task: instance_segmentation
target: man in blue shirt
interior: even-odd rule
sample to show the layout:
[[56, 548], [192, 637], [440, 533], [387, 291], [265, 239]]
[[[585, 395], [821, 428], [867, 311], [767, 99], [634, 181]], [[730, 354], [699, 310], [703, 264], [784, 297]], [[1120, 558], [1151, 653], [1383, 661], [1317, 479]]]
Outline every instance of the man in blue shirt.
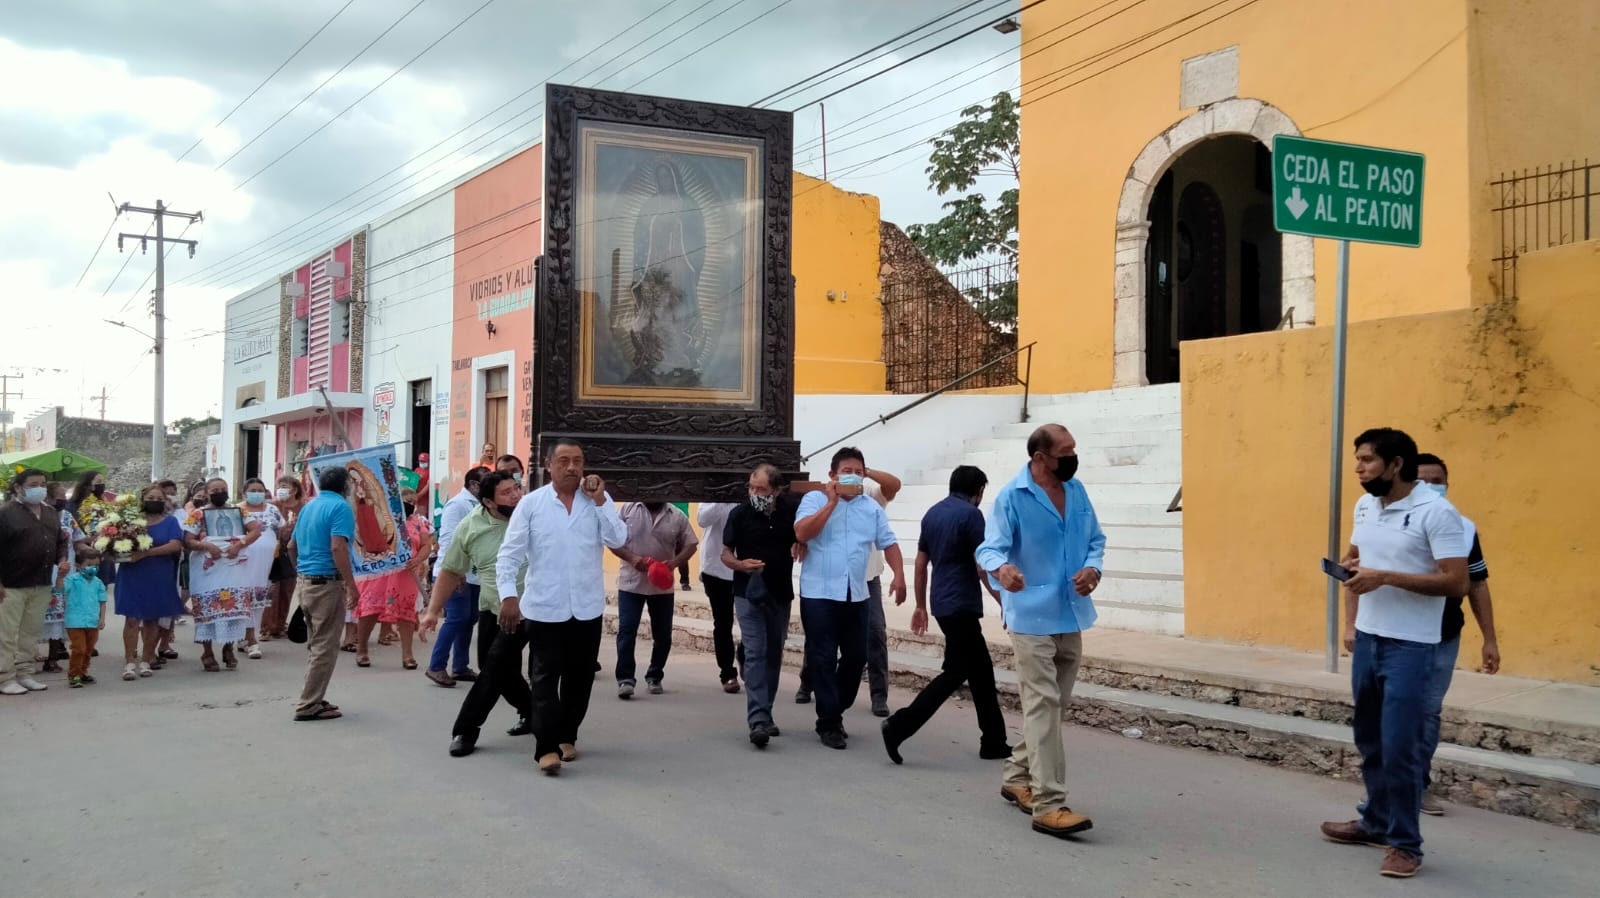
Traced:
[[1001, 586], [1004, 618], [1013, 645], [1024, 719], [1023, 735], [1005, 768], [1001, 796], [1032, 815], [1033, 830], [1060, 838], [1092, 828], [1091, 820], [1065, 806], [1065, 754], [1062, 739], [1062, 709], [1071, 696], [1082, 655], [1082, 631], [1091, 627], [1097, 615], [1090, 596], [1101, 580], [1105, 539], [1083, 484], [1075, 479], [1078, 462], [1075, 439], [1062, 424], [1047, 424], [1036, 429], [1027, 441], [1028, 465], [998, 493], [975, 560]]
[[309, 660], [303, 690], [293, 718], [297, 721], [329, 720], [342, 716], [338, 708], [324, 700], [339, 654], [339, 638], [346, 608], [353, 610], [360, 599], [351, 564], [351, 545], [355, 536], [355, 516], [347, 500], [348, 472], [343, 466], [322, 471], [318, 481], [319, 494], [300, 511], [292, 541], [297, 553], [297, 594], [307, 619]]
[[898, 605], [904, 602], [906, 593], [902, 554], [882, 506], [863, 496], [866, 467], [861, 451], [847, 446], [835, 452], [830, 465], [830, 478], [821, 491], [807, 492], [799, 507], [794, 528], [796, 541], [808, 544], [801, 575], [801, 612], [805, 635], [807, 665], [813, 672], [818, 734], [823, 744], [835, 749], [845, 749], [847, 736], [842, 725], [842, 714], [854, 704], [866, 662], [868, 617], [866, 572], [873, 547], [882, 550], [894, 577], [891, 589]]
[[898, 747], [918, 731], [964, 682], [969, 685], [981, 732], [980, 758], [1001, 759], [1011, 754], [995, 686], [993, 664], [982, 629], [984, 588], [999, 597], [982, 578], [974, 557], [985, 536], [984, 516], [979, 508], [988, 479], [980, 468], [964, 465], [954, 469], [949, 482], [950, 494], [930, 509], [922, 518], [914, 571], [915, 608], [910, 626], [919, 635], [927, 632], [929, 593], [928, 568], [932, 564], [932, 612], [944, 636], [944, 659], [942, 672], [923, 688], [911, 705], [891, 715], [881, 727], [887, 753], [895, 764], [903, 762]]
[[[469, 569], [461, 583], [448, 599], [444, 608], [445, 618], [432, 651], [426, 677], [440, 687], [453, 688], [457, 681], [473, 682], [477, 675], [471, 668], [468, 656], [474, 623], [479, 625], [478, 656], [480, 669], [484, 668], [490, 645], [498, 632], [495, 615], [480, 607], [480, 582], [476, 573]], [[479, 465], [469, 470], [463, 478], [463, 488], [444, 505], [439, 526], [437, 556], [432, 573], [436, 581], [441, 577], [444, 560], [453, 542], [455, 531], [462, 521], [478, 507], [480, 483], [490, 470]], [[453, 651], [454, 667], [449, 667]], [[520, 480], [520, 469], [513, 474]]]

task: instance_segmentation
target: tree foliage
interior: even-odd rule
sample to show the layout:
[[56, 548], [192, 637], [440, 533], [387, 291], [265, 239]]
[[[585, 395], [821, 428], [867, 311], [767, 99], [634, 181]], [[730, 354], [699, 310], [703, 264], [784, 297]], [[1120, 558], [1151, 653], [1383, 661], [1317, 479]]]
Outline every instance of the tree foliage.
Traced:
[[[991, 202], [982, 192], [973, 191], [980, 177], [993, 175], [1008, 177], [1014, 185], [1020, 183], [1020, 134], [1018, 105], [1009, 92], [1000, 92], [987, 104], [975, 104], [961, 111], [961, 120], [932, 141], [927, 170], [930, 185], [942, 196], [953, 192], [961, 195], [942, 204], [946, 214], [936, 222], [912, 225], [907, 233], [925, 255], [941, 267], [951, 268], [974, 263], [1015, 264], [1018, 250], [1018, 186], [1011, 186]], [[984, 290], [969, 291], [969, 297], [983, 316], [1000, 327], [1014, 327], [1016, 318], [1016, 284], [1013, 277]]]
[[186, 435], [197, 429], [210, 426], [220, 426], [220, 419], [214, 416], [209, 416], [202, 419], [197, 419], [190, 417], [179, 418], [168, 425], [169, 430], [182, 435]]

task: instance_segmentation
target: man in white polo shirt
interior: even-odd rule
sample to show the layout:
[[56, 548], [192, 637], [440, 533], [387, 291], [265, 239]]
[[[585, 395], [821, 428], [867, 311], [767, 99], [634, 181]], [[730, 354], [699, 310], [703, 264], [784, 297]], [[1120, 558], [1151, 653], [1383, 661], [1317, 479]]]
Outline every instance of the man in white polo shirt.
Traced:
[[1356, 503], [1351, 547], [1343, 564], [1349, 571], [1347, 613], [1355, 628], [1352, 667], [1354, 707], [1353, 733], [1369, 801], [1360, 820], [1323, 823], [1321, 832], [1329, 841], [1387, 847], [1380, 873], [1389, 877], [1410, 877], [1420, 868], [1422, 858], [1419, 808], [1423, 774], [1424, 710], [1438, 648], [1445, 597], [1465, 594], [1469, 587], [1467, 548], [1461, 516], [1443, 496], [1417, 485], [1418, 448], [1412, 438], [1399, 430], [1382, 428], [1365, 431], [1355, 439], [1356, 473], [1367, 494]]

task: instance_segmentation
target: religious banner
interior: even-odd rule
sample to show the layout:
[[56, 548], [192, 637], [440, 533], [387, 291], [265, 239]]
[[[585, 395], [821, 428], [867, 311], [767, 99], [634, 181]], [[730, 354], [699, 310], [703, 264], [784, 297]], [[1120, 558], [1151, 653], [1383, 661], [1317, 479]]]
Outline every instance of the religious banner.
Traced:
[[405, 512], [400, 496], [401, 481], [393, 444], [324, 455], [317, 455], [307, 460], [313, 482], [319, 480], [323, 471], [342, 466], [348, 473], [350, 482], [347, 499], [355, 515], [356, 535], [351, 554], [353, 572], [358, 579], [402, 570], [411, 561], [411, 548], [404, 536]]

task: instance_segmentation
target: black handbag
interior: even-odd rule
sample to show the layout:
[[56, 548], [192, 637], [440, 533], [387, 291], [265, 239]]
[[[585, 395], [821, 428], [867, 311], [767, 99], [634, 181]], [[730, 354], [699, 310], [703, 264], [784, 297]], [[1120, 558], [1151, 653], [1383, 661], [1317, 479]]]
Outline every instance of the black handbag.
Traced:
[[298, 605], [286, 629], [286, 637], [295, 644], [305, 644], [308, 640], [308, 626], [304, 609]]

